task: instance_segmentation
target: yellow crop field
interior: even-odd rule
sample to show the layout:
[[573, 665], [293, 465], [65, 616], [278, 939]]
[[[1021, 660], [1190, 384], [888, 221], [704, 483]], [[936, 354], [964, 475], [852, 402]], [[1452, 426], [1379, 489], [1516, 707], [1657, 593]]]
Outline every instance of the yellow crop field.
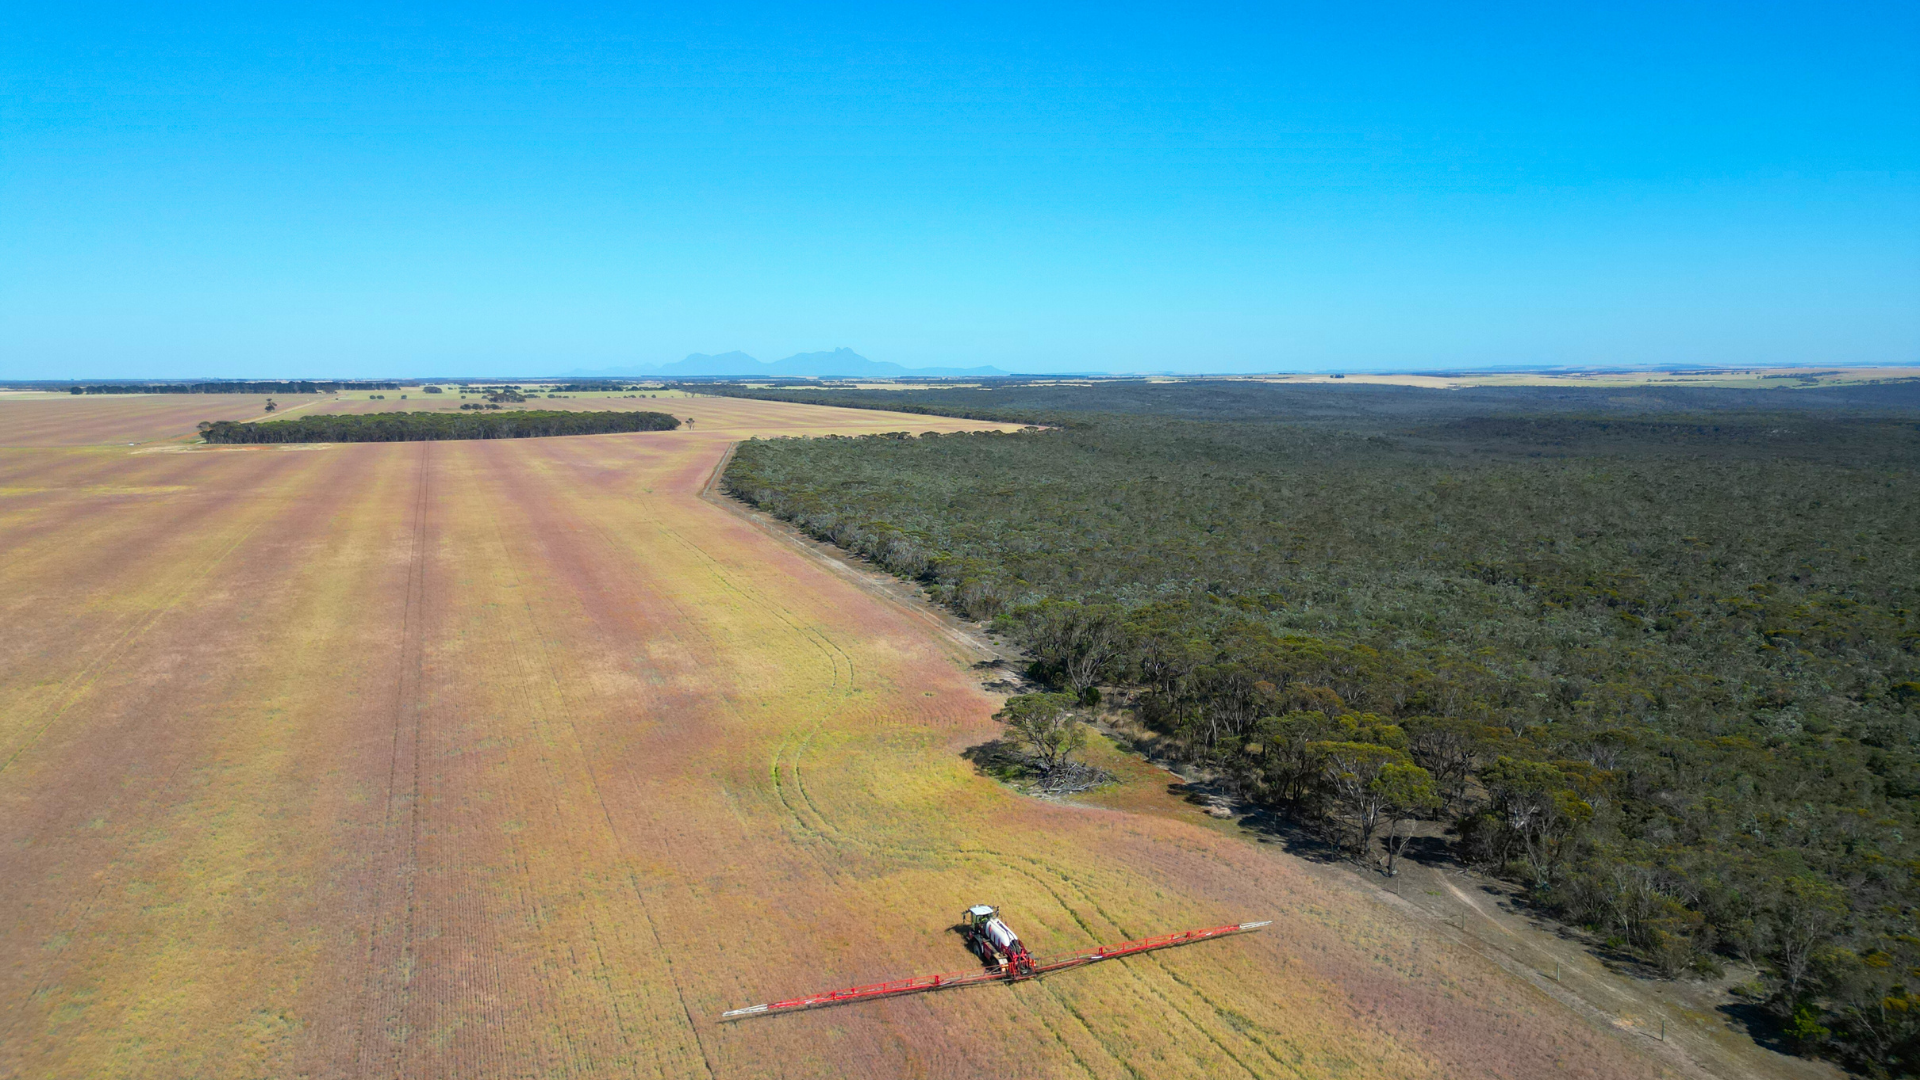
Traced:
[[[959, 753], [997, 733], [968, 652], [922, 614], [878, 595], [701, 495], [730, 444], [752, 435], [981, 429], [980, 422], [727, 399], [674, 398], [682, 431], [480, 442], [197, 448], [185, 444], [195, 421], [256, 413], [258, 402], [0, 400], [0, 1077], [1505, 1077], [1665, 1075], [1654, 1059], [1413, 918], [1265, 847], [1178, 816], [1027, 799], [978, 775]], [[721, 1010], [811, 991], [968, 966], [952, 922], [976, 902], [997, 903], [1040, 955], [1189, 927], [1271, 918], [1264, 932], [1023, 982], [721, 1025]]]

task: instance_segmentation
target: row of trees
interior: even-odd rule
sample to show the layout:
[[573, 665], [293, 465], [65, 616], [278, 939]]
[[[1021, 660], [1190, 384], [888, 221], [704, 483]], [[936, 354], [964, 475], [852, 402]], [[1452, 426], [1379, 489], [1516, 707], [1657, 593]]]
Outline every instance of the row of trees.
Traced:
[[726, 476], [734, 494], [925, 586], [966, 616], [989, 620], [1033, 655], [1033, 675], [1076, 702], [1122, 690], [1168, 742], [1264, 804], [1383, 866], [1399, 857], [1414, 818], [1446, 824], [1455, 854], [1522, 884], [1534, 902], [1670, 976], [1739, 961], [1763, 970], [1766, 1000], [1797, 1045], [1870, 1070], [1913, 1073], [1920, 1058], [1920, 1012], [1907, 1009], [1920, 978], [1920, 546], [1920, 428], [1904, 419], [1737, 416], [1596, 420], [1590, 417], [1342, 419], [1335, 423], [1183, 421], [1135, 411], [1122, 418], [1082, 412], [1051, 432], [754, 441], [740, 446]]
[[347, 390], [377, 390], [400, 389], [403, 384], [392, 382], [363, 381], [358, 382], [320, 381], [223, 381], [182, 384], [140, 383], [119, 383], [70, 386], [69, 391], [73, 395], [102, 394], [308, 394], [331, 393]]
[[542, 411], [528, 410], [489, 415], [431, 412], [309, 415], [270, 423], [248, 423], [229, 421], [204, 422], [198, 426], [205, 441], [212, 443], [386, 442], [515, 438], [672, 430], [681, 422], [669, 414], [654, 412], [572, 411]]

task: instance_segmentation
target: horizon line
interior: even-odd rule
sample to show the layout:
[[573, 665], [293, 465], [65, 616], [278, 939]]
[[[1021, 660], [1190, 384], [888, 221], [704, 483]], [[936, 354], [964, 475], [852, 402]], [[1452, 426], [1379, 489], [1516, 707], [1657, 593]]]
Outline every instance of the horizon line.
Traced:
[[48, 386], [258, 382], [321, 382], [360, 383], [384, 381], [436, 382], [494, 382], [507, 381], [606, 382], [632, 380], [667, 382], [723, 382], [740, 380], [798, 382], [843, 381], [966, 381], [1053, 378], [1138, 379], [1143, 378], [1212, 379], [1287, 376], [1351, 376], [1459, 378], [1492, 375], [1539, 374], [1735, 374], [1758, 371], [1818, 370], [1840, 372], [1882, 369], [1920, 369], [1920, 359], [1870, 363], [1828, 363], [1806, 362], [1739, 365], [1648, 364], [1644, 365], [1495, 365], [1483, 367], [1404, 368], [1305, 368], [1252, 371], [1119, 371], [1096, 369], [1047, 372], [1004, 371], [996, 374], [966, 375], [916, 375], [911, 367], [902, 375], [661, 375], [644, 373], [580, 375], [556, 374], [467, 375], [459, 374], [338, 376], [334, 375], [264, 375], [242, 376], [161, 375], [132, 378], [79, 376], [32, 379], [0, 378], [0, 387], [40, 388]]

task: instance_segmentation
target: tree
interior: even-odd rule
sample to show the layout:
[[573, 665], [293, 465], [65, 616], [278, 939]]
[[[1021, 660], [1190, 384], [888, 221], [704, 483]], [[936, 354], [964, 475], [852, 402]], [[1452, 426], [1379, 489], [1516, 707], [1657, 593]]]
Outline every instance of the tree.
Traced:
[[1404, 752], [1371, 743], [1323, 741], [1310, 744], [1310, 749], [1319, 755], [1323, 763], [1322, 772], [1335, 816], [1350, 827], [1354, 851], [1364, 859], [1370, 856], [1372, 839], [1387, 811], [1389, 803], [1388, 790], [1379, 783], [1384, 772], [1393, 765], [1412, 765]]
[[1815, 1044], [1838, 1032], [1839, 1048], [1855, 1067], [1872, 1075], [1910, 1076], [1920, 1072], [1920, 993], [1912, 987], [1920, 959], [1912, 942], [1895, 939], [1864, 953], [1838, 948], [1826, 950], [1820, 959], [1828, 1006], [1825, 1016], [1807, 1025], [1815, 1030], [1803, 1033], [1797, 1021], [1802, 1011], [1813, 1011], [1806, 1004], [1795, 1010], [1786, 1027], [1796, 1040]]
[[1675, 977], [1702, 959], [1700, 944], [1705, 920], [1687, 905], [1683, 878], [1666, 869], [1651, 865], [1612, 863], [1585, 873], [1579, 891], [1587, 901], [1589, 911], [1652, 963], [1664, 976]]
[[1129, 613], [1124, 629], [1125, 636], [1133, 642], [1132, 665], [1137, 668], [1145, 684], [1158, 695], [1172, 695], [1178, 692], [1186, 678], [1212, 656], [1214, 651], [1191, 623], [1192, 616], [1185, 605], [1157, 604]]
[[1386, 856], [1385, 871], [1388, 877], [1397, 874], [1396, 864], [1412, 835], [1410, 827], [1403, 836], [1399, 829], [1416, 818], [1439, 810], [1442, 802], [1433, 777], [1428, 770], [1415, 764], [1392, 763], [1383, 767], [1371, 786], [1383, 801], [1384, 816], [1387, 821], [1387, 831], [1383, 844]]
[[1240, 754], [1233, 759], [1238, 766], [1237, 778], [1269, 801], [1283, 804], [1296, 816], [1312, 803], [1321, 790], [1322, 758], [1314, 745], [1329, 740], [1339, 729], [1320, 712], [1292, 712], [1280, 717], [1262, 717], [1240, 747]]
[[650, 412], [518, 411], [498, 417], [435, 412], [310, 415], [266, 425], [225, 421], [210, 422], [201, 430], [208, 443], [379, 442], [448, 439], [509, 438], [640, 431], [671, 430], [678, 422], [667, 414]]
[[1049, 600], [1020, 613], [1024, 641], [1037, 657], [1042, 673], [1071, 687], [1077, 696], [1098, 685], [1124, 642], [1118, 612], [1111, 607]]
[[1409, 720], [1404, 724], [1412, 737], [1408, 748], [1414, 761], [1429, 772], [1448, 810], [1455, 810], [1462, 801], [1470, 775], [1483, 759], [1484, 748], [1490, 734], [1484, 725], [1453, 717], [1427, 717]]
[[1067, 763], [1073, 753], [1084, 747], [1086, 740], [1085, 728], [1072, 712], [1076, 700], [1071, 695], [1059, 693], [1036, 693], [1012, 696], [994, 717], [1007, 724], [1011, 739], [1026, 749], [1046, 773]]
[[1811, 976], [1819, 953], [1828, 946], [1847, 915], [1846, 899], [1839, 889], [1828, 883], [1797, 874], [1781, 882], [1773, 891], [1774, 899], [1770, 913], [1773, 926], [1773, 946], [1771, 957], [1781, 982], [1777, 1001], [1787, 1016], [1801, 1006], [1810, 989]]
[[1574, 792], [1561, 770], [1551, 763], [1502, 756], [1482, 771], [1480, 779], [1490, 794], [1490, 804], [1469, 830], [1480, 834], [1488, 859], [1501, 866], [1520, 861], [1535, 888], [1544, 889], [1552, 885], [1585, 826], [1593, 818], [1593, 807]]

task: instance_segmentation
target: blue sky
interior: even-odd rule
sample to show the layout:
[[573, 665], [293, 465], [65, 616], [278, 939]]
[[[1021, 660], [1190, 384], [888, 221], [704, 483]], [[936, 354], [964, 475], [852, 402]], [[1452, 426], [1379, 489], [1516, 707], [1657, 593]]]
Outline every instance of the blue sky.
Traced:
[[782, 7], [553, 11], [533, 5], [436, 9], [14, 5], [0, 40], [0, 378], [524, 374], [672, 361], [688, 353], [742, 349], [765, 359], [840, 346], [909, 366], [993, 364], [1011, 370], [1238, 371], [1580, 364], [1920, 363], [1920, 7], [1916, 4], [1559, 5]]

